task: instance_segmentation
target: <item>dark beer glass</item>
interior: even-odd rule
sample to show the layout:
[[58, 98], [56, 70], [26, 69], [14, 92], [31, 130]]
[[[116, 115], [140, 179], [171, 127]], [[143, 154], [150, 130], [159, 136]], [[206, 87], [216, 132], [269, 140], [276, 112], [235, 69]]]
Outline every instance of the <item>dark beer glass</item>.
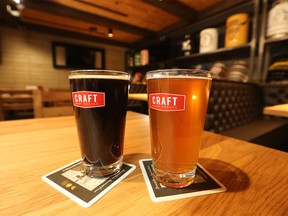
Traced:
[[128, 89], [130, 77], [128, 73], [116, 71], [104, 70], [78, 70], [70, 72], [69, 77], [74, 113], [78, 134], [79, 141], [83, 163], [83, 173], [91, 177], [106, 176], [117, 172], [122, 168], [123, 149], [126, 115], [126, 110], [128, 98]]
[[177, 188], [185, 187], [193, 183], [195, 177], [201, 141], [201, 136], [203, 131], [210, 89], [212, 81], [211, 72], [192, 69], [165, 69], [161, 70], [151, 71], [147, 73], [147, 89], [149, 101], [150, 132], [151, 140], [151, 150], [154, 178], [159, 182], [167, 186]]

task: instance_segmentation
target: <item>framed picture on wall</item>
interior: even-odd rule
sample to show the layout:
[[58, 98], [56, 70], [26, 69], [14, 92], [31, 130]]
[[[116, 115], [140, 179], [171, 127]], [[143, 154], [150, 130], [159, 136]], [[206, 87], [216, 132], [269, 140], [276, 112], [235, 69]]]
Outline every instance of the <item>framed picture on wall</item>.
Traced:
[[53, 65], [55, 69], [56, 68], [83, 69], [105, 69], [105, 49], [84, 46], [57, 42], [52, 42]]

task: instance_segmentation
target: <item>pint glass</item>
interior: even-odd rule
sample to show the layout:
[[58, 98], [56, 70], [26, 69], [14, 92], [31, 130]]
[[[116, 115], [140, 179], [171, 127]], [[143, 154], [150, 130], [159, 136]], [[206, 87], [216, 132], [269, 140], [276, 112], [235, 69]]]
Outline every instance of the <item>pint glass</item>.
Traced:
[[126, 109], [128, 98], [128, 88], [130, 75], [124, 72], [99, 70], [79, 70], [75, 71], [71, 71], [69, 75], [70, 84], [74, 113], [78, 134], [79, 141], [83, 162], [83, 166], [82, 170], [84, 174], [93, 177], [110, 175], [119, 171], [122, 165], [123, 149], [124, 136], [126, 117]]
[[187, 186], [193, 183], [195, 175], [201, 141], [201, 135], [203, 130], [208, 101], [212, 79], [212, 75], [210, 72], [193, 69], [166, 69], [162, 70], [151, 71], [147, 73], [147, 88], [149, 103], [150, 133], [151, 141], [151, 149], [154, 179], [166, 186], [178, 188]]

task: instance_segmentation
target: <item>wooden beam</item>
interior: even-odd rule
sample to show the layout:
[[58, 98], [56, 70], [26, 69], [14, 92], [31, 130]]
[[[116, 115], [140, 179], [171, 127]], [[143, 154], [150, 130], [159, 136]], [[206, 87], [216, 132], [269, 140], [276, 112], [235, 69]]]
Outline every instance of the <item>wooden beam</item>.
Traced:
[[213, 10], [212, 8], [205, 10], [201, 16], [200, 13], [198, 17], [192, 24], [186, 25], [181, 22], [175, 25], [179, 28], [171, 29], [167, 29], [157, 33], [156, 36], [158, 37], [150, 38], [145, 38], [130, 45], [131, 49], [136, 47], [136, 48], [150, 45], [157, 42], [162, 34], [163, 36], [168, 37], [174, 38], [183, 35], [187, 34], [187, 32], [195, 33], [201, 30], [209, 24], [209, 26], [217, 25], [220, 21], [225, 22], [225, 17], [227, 17], [234, 13], [236, 13], [240, 11], [244, 12], [253, 11], [253, 0], [246, 1], [240, 0], [235, 0], [233, 1], [224, 1], [225, 3], [213, 6]]
[[195, 21], [198, 15], [198, 12], [195, 10], [182, 3], [175, 0], [166, 1], [150, 0], [141, 0], [144, 2], [159, 8], [167, 12], [187, 21], [188, 22]]
[[99, 5], [94, 4], [90, 2], [86, 2], [85, 0], [73, 0], [76, 1], [81, 2], [83, 4], [91, 6], [95, 8], [98, 8], [102, 10], [116, 14], [121, 16], [125, 17], [129, 16], [126, 13], [122, 12], [119, 10], [115, 11], [117, 10], [113, 10]]
[[25, 7], [31, 9], [40, 11], [45, 12], [53, 13], [53, 14], [79, 20], [86, 22], [93, 23], [113, 28], [132, 33], [133, 34], [140, 35], [144, 37], [154, 35], [154, 32], [140, 27], [134, 26], [117, 21], [96, 15], [89, 13], [83, 12], [79, 10], [67, 7], [64, 6], [53, 2], [43, 1], [39, 2], [31, 0], [26, 0], [24, 3]]
[[[231, 1], [232, 0], [228, 1], [222, 1], [222, 2], [218, 4], [208, 8], [203, 11], [200, 15], [199, 13], [198, 20], [199, 20], [203, 19], [221, 12], [227, 10], [228, 10], [236, 6], [244, 3], [244, 1], [242, 0], [235, 0]], [[252, 2], [252, 0], [250, 0], [246, 2]]]
[[114, 40], [108, 39], [102, 38], [104, 37], [99, 37], [94, 35], [92, 36], [79, 33], [62, 30], [49, 27], [39, 26], [41, 27], [34, 25], [31, 24], [27, 25], [25, 24], [26, 29], [36, 31], [40, 31], [47, 34], [51, 34], [69, 38], [73, 38], [86, 41], [91, 41], [99, 43], [107, 44], [112, 45], [124, 47], [128, 47], [129, 45], [129, 43], [122, 42]]
[[28, 31], [33, 31], [45, 34], [57, 35], [63, 37], [72, 38], [85, 41], [89, 41], [93, 42], [106, 44], [123, 47], [127, 48], [131, 45], [129, 43], [119, 42], [120, 41], [111, 40], [100, 37], [87, 35], [69, 31], [57, 29], [49, 27], [40, 26], [32, 24], [25, 23], [20, 23], [20, 22], [16, 25], [12, 24], [6, 20], [1, 20], [1, 17], [0, 20], [0, 25], [8, 27], [13, 28], [21, 29], [23, 31], [27, 30]]

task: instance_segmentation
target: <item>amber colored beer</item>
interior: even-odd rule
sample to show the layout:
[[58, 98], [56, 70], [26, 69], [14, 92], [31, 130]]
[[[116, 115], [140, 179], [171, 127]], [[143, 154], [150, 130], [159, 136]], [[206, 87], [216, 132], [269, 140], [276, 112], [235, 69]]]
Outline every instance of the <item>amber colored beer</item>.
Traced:
[[[155, 78], [151, 78], [147, 77], [147, 87], [149, 98], [150, 131], [151, 135], [151, 149], [154, 173], [154, 177], [163, 184], [172, 187], [183, 187], [192, 183], [193, 181], [197, 164], [201, 140], [201, 135], [203, 130], [212, 78], [189, 76], [163, 76]], [[187, 179], [176, 179], [172, 180], [168, 177], [174, 175], [179, 176], [188, 172]], [[193, 174], [189, 175], [190, 171]]]

